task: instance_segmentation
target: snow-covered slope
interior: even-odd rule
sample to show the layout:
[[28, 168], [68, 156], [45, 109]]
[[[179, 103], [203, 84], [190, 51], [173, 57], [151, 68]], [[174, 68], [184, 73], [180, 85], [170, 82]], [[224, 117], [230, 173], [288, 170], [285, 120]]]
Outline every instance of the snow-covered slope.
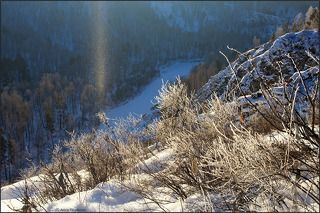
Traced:
[[[151, 177], [143, 173], [132, 175], [131, 179], [127, 180], [120, 184], [120, 182], [116, 180], [112, 180], [98, 184], [94, 189], [73, 194], [56, 201], [50, 202], [42, 206], [48, 211], [52, 211], [56, 212], [67, 211], [108, 212], [139, 211], [162, 211], [162, 208], [172, 211], [181, 211], [183, 207], [178, 199], [171, 197], [169, 192], [165, 198], [163, 194], [159, 195], [165, 200], [166, 199], [171, 202], [160, 208], [156, 203], [150, 203], [150, 201], [143, 198], [138, 194], [130, 191], [124, 186], [133, 186], [136, 184], [136, 180], [141, 180]], [[23, 180], [13, 184], [1, 188], [1, 212], [11, 212], [12, 208], [17, 209], [21, 209], [23, 205], [18, 199], [20, 192], [24, 190], [25, 184]], [[145, 163], [137, 166], [142, 167], [146, 166], [149, 168], [159, 169], [156, 167], [162, 162], [167, 162], [172, 154], [172, 150], [168, 149], [160, 151], [154, 151], [154, 155], [145, 161]], [[42, 184], [37, 182], [40, 178], [36, 176], [30, 178], [27, 183], [30, 184], [32, 180], [38, 187]], [[80, 170], [79, 174], [85, 177], [85, 172]], [[44, 210], [38, 207], [38, 210], [42, 211]], [[190, 197], [189, 199], [194, 199], [194, 197]]]
[[[150, 200], [131, 190], [134, 188], [139, 189], [138, 181], [153, 181], [151, 175], [144, 173], [144, 168], [148, 166], [148, 172], [152, 171], [157, 172], [165, 169], [165, 165], [174, 159], [174, 153], [172, 149], [164, 149], [159, 151], [150, 146], [153, 150], [153, 154], [143, 162], [140, 163], [136, 166], [139, 167], [141, 172], [138, 172], [122, 182], [116, 179], [112, 179], [107, 182], [102, 182], [92, 189], [87, 191], [78, 192], [67, 196], [61, 199], [43, 204], [41, 208], [37, 206], [37, 211], [62, 212], [122, 212], [126, 211], [135, 212], [147, 211], [148, 212], [153, 211], [157, 212], [162, 211], [178, 212], [187, 211], [198, 211], [204, 203], [203, 197], [199, 193], [195, 193], [189, 196], [184, 200], [180, 200], [173, 195], [171, 189], [161, 186], [152, 189], [154, 192], [154, 197], [162, 201], [161, 206]], [[1, 188], [1, 212], [11, 212], [13, 208], [17, 210], [21, 209], [23, 205], [18, 199], [19, 192], [23, 191], [24, 187], [24, 180]], [[275, 133], [265, 136], [266, 141], [281, 140], [286, 140], [286, 135], [282, 133]], [[32, 180], [37, 186], [41, 186], [41, 182], [38, 182], [40, 177], [36, 176], [27, 180], [30, 185]], [[265, 211], [271, 211], [265, 206], [252, 206], [252, 210]], [[316, 209], [320, 206], [314, 203], [310, 203], [310, 209]], [[78, 173], [85, 178], [87, 173], [83, 170]], [[215, 197], [219, 198], [219, 195], [212, 194], [211, 197]], [[287, 206], [287, 210], [291, 210], [293, 206]], [[260, 203], [264, 204], [265, 200], [261, 200]], [[299, 209], [302, 211], [307, 209]], [[289, 205], [295, 205], [291, 203]]]
[[167, 22], [169, 26], [174, 27], [186, 32], [198, 32], [206, 29], [209, 27], [213, 27], [219, 31], [227, 33], [238, 31], [244, 33], [253, 32], [260, 37], [265, 38], [276, 30], [276, 26], [279, 26], [286, 21], [292, 20], [297, 13], [296, 8], [304, 7], [302, 3], [286, 2], [277, 3], [267, 2], [219, 2], [184, 2], [178, 1], [176, 2], [150, 2], [151, 7], [159, 17]]

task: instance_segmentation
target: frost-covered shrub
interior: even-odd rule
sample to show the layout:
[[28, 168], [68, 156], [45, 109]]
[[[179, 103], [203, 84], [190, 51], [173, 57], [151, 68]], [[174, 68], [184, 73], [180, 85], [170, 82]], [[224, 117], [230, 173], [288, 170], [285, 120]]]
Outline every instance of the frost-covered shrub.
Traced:
[[183, 130], [191, 130], [195, 128], [196, 121], [197, 117], [197, 108], [192, 106], [192, 97], [189, 96], [185, 85], [181, 83], [179, 78], [176, 83], [163, 85], [161, 90], [159, 96], [156, 97], [157, 102], [157, 106], [160, 112], [160, 119], [153, 128], [156, 135], [156, 140], [164, 144], [170, 144], [173, 137], [168, 137], [168, 135], [173, 136], [177, 134]]
[[[236, 103], [227, 103], [215, 98], [204, 105], [200, 105], [192, 102], [192, 98], [184, 92], [184, 85], [179, 82], [165, 86], [159, 96], [158, 101], [161, 117], [154, 127], [156, 135], [155, 139], [174, 151], [173, 158], [161, 171], [146, 170], [158, 186], [170, 188], [172, 192], [182, 200], [195, 193], [202, 194], [207, 202], [205, 210], [262, 210], [266, 211], [285, 210], [309, 210], [313, 211], [317, 208], [311, 203], [319, 205], [319, 185], [317, 181], [317, 172], [319, 168], [319, 161], [317, 155], [319, 133], [308, 128], [308, 122], [301, 120], [293, 120], [294, 125], [289, 125], [288, 119], [292, 119], [292, 103], [286, 109], [282, 101], [277, 100], [275, 96], [268, 96], [273, 110], [262, 109], [258, 111], [264, 115], [257, 121], [253, 118], [254, 125], [260, 126], [262, 133], [269, 133], [269, 135], [262, 135], [241, 125]], [[278, 125], [280, 131], [271, 137], [271, 130]], [[262, 120], [266, 117], [275, 123], [275, 126], [267, 124]], [[148, 191], [143, 191], [143, 194], [148, 194]]]
[[[79, 135], [78, 136], [72, 135], [71, 139], [62, 143], [54, 148], [51, 164], [42, 164], [37, 171], [39, 180], [35, 182], [31, 181], [28, 190], [33, 192], [37, 205], [60, 199], [68, 195], [94, 188], [99, 183], [108, 181], [112, 178], [121, 181], [125, 178], [130, 177], [131, 172], [135, 171], [134, 167], [139, 161], [140, 156], [143, 156], [142, 146], [133, 136], [124, 143], [111, 137], [109, 133], [96, 132]], [[118, 129], [117, 133], [119, 137], [120, 132], [125, 132], [119, 130], [120, 126], [116, 125], [115, 129]], [[35, 175], [35, 173], [30, 174], [25, 175], [25, 179]], [[24, 199], [24, 193], [21, 193], [21, 199]]]
[[262, 134], [270, 134], [272, 131], [284, 129], [281, 119], [274, 114], [270, 108], [266, 108], [265, 106], [258, 106], [258, 112], [256, 112], [247, 119], [246, 127], [250, 129], [255, 132]]
[[[141, 156], [141, 149], [142, 145], [140, 145], [136, 138], [127, 136], [127, 140], [125, 141], [113, 139], [109, 133], [98, 132], [100, 133], [88, 134], [83, 134], [82, 136], [73, 138], [64, 144], [74, 162], [78, 165], [82, 165], [84, 169], [89, 172], [93, 187], [98, 184], [109, 180], [113, 178], [123, 179], [130, 168], [134, 166], [135, 160], [134, 155]], [[118, 130], [114, 134], [120, 137], [120, 134], [126, 132]]]

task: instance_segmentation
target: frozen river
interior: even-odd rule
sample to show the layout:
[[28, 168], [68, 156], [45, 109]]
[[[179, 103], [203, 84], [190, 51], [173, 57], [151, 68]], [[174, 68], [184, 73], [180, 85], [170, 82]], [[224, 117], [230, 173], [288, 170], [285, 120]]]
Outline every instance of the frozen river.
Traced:
[[149, 113], [151, 112], [152, 103], [155, 102], [154, 97], [158, 95], [160, 90], [163, 83], [169, 81], [173, 81], [179, 76], [184, 77], [189, 75], [193, 67], [201, 62], [201, 60], [194, 60], [190, 61], [180, 61], [169, 64], [160, 68], [160, 76], [155, 79], [146, 86], [144, 87], [143, 91], [136, 96], [124, 103], [114, 108], [107, 111], [106, 114], [108, 118], [113, 119], [119, 118], [123, 118], [127, 117], [130, 113], [134, 115], [139, 115]]

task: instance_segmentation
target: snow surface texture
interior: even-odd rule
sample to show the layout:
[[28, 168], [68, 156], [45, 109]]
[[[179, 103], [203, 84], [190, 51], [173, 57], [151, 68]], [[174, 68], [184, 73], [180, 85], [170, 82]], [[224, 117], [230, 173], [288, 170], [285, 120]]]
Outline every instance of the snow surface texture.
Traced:
[[[140, 211], [161, 211], [163, 210], [154, 203], [150, 203], [139, 195], [133, 192], [126, 190], [118, 181], [110, 180], [110, 181], [98, 184], [94, 189], [70, 195], [54, 202], [48, 203], [43, 206], [47, 211], [59, 212], [64, 211], [73, 211], [105, 212]], [[21, 209], [23, 205], [17, 200], [18, 196], [18, 191], [24, 189], [24, 182], [23, 180], [13, 184], [1, 188], [1, 212], [12, 212], [8, 205], [12, 206], [16, 209]], [[172, 154], [172, 150], [167, 149], [159, 152], [157, 151], [154, 152], [155, 155], [146, 160], [144, 164], [136, 165], [142, 169], [146, 166], [158, 170], [157, 165], [168, 161], [168, 160]], [[170, 197], [168, 192], [167, 200], [173, 201], [163, 206], [170, 211], [181, 211], [184, 206], [181, 206], [180, 200]], [[149, 178], [146, 174], [142, 173], [134, 175], [130, 180], [126, 180], [124, 184], [133, 185], [135, 179]], [[40, 179], [36, 176], [29, 179], [35, 181]], [[86, 174], [83, 170], [78, 174], [85, 176]], [[188, 199], [194, 199], [194, 196]]]
[[256, 92], [260, 89], [260, 82], [263, 81], [271, 86], [275, 86], [281, 74], [286, 79], [290, 79], [292, 75], [296, 72], [292, 63], [291, 57], [295, 62], [302, 72], [310, 67], [316, 66], [316, 63], [308, 56], [307, 51], [319, 58], [319, 32], [315, 30], [311, 30], [309, 31], [302, 31], [295, 33], [288, 33], [278, 38], [272, 43], [269, 42], [258, 47], [241, 54], [239, 58], [232, 63], [231, 62], [232, 70], [229, 66], [215, 75], [211, 77], [209, 81], [197, 92], [197, 98], [199, 101], [203, 101], [209, 98], [215, 93], [222, 99], [232, 99], [233, 96], [239, 97], [241, 94], [237, 86], [237, 82], [240, 82], [241, 90], [247, 95]]
[[151, 109], [153, 105], [152, 102], [155, 102], [154, 97], [158, 95], [161, 88], [162, 84], [168, 81], [174, 81], [178, 76], [185, 77], [189, 75], [192, 69], [196, 64], [200, 63], [200, 60], [192, 60], [194, 61], [180, 62], [176, 62], [172, 64], [160, 68], [160, 76], [152, 81], [151, 83], [147, 85], [141, 93], [130, 100], [124, 104], [107, 111], [107, 117], [111, 119], [122, 118], [126, 118], [129, 114], [138, 115], [151, 113]]

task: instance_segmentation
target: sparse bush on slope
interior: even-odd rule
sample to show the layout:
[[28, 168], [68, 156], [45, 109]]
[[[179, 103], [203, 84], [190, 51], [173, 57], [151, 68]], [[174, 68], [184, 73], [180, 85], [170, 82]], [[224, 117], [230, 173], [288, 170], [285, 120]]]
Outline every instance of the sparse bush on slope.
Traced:
[[[27, 171], [23, 176], [25, 180], [25, 188], [22, 190], [18, 189], [21, 202], [24, 204], [24, 208], [29, 207], [32, 203], [32, 208], [36, 210], [40, 208], [46, 203], [54, 201], [75, 193], [92, 189], [102, 182], [106, 182], [111, 179], [115, 179], [121, 182], [125, 179], [130, 178], [131, 174], [136, 171], [135, 165], [140, 162], [140, 156], [142, 159], [145, 155], [144, 148], [135, 134], [131, 134], [130, 132], [123, 129], [136, 121], [129, 117], [128, 120], [119, 122], [111, 129], [106, 132], [96, 132], [85, 134], [78, 136], [72, 135], [71, 139], [54, 148], [52, 161], [49, 165], [42, 164], [39, 168], [35, 168], [33, 172]], [[37, 181], [31, 181], [29, 178], [37, 174], [41, 174], [37, 176]]]

